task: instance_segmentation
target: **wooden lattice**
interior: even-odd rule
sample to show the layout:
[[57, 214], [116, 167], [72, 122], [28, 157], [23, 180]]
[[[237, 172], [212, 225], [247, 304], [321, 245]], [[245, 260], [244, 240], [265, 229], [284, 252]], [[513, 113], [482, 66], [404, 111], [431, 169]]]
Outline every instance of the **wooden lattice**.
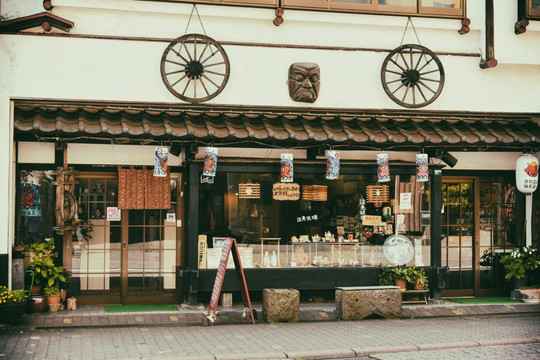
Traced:
[[388, 185], [368, 185], [366, 190], [367, 200], [368, 203], [388, 203], [389, 201], [389, 189]]
[[259, 199], [260, 197], [260, 184], [256, 183], [245, 183], [237, 185], [239, 186], [239, 198], [244, 199]]
[[302, 199], [308, 201], [327, 201], [327, 186], [317, 185], [303, 185], [302, 188]]

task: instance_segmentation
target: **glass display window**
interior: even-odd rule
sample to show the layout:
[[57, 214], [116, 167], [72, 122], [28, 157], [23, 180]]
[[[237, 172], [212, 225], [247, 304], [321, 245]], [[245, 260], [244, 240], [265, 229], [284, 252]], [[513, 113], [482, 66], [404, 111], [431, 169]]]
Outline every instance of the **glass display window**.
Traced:
[[294, 174], [294, 183], [282, 183], [278, 173], [217, 173], [213, 183], [200, 184], [199, 199], [199, 234], [206, 236], [206, 246], [199, 246], [199, 259], [204, 259], [198, 268], [218, 268], [220, 253], [214, 240], [227, 237], [234, 237], [242, 250], [241, 255], [244, 268], [374, 266], [391, 264], [384, 255], [383, 246], [389, 235], [404, 234], [411, 242], [415, 255], [408, 265], [429, 266], [430, 254], [430, 219], [429, 182], [416, 182], [415, 175], [393, 175], [390, 182], [378, 184], [377, 175], [342, 175], [336, 180], [327, 180], [324, 174], [307, 174], [300, 171]]

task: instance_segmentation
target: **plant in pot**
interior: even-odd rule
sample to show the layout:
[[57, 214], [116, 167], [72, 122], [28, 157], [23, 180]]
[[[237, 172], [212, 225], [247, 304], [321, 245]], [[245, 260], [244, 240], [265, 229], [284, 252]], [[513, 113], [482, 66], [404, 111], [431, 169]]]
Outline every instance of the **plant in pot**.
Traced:
[[540, 255], [536, 249], [531, 247], [515, 248], [511, 253], [505, 255], [500, 258], [500, 263], [504, 265], [506, 272], [505, 279], [512, 279], [515, 290], [534, 283], [533, 274], [540, 265]]
[[428, 279], [423, 268], [418, 269], [415, 265], [411, 267], [407, 268], [407, 283], [415, 290], [428, 290]]
[[405, 290], [406, 288], [407, 272], [406, 268], [402, 267], [394, 267], [386, 266], [381, 268], [381, 272], [379, 275], [379, 285], [394, 285], [399, 286], [401, 290]]
[[0, 321], [5, 322], [18, 322], [22, 316], [25, 312], [26, 301], [28, 297], [26, 290], [10, 290], [4, 286], [0, 286]]
[[46, 297], [47, 301], [47, 305], [51, 305], [60, 304], [61, 296], [61, 292], [60, 288], [56, 285], [51, 285], [53, 286], [48, 286], [43, 289], [43, 295]]
[[54, 251], [55, 247], [53, 238], [41, 243], [33, 243], [28, 247], [28, 251], [33, 254], [27, 270], [30, 273], [31, 277], [30, 285], [32, 294], [37, 295], [41, 293], [42, 287], [45, 283], [47, 272], [47, 268], [54, 265], [53, 260], [57, 255]]

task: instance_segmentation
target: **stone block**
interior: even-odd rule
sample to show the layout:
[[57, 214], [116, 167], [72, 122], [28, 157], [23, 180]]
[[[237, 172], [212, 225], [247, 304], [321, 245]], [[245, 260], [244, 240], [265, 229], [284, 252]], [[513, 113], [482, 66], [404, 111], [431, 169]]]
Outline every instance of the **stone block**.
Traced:
[[300, 291], [293, 289], [263, 289], [263, 302], [262, 306], [263, 318], [266, 322], [282, 322], [286, 321], [291, 322], [299, 322], [299, 315]]
[[340, 287], [336, 288], [335, 298], [336, 304], [336, 315], [339, 320], [359, 320], [371, 315], [378, 315], [387, 318], [401, 318], [402, 314], [402, 298], [400, 289], [396, 286], [367, 286], [363, 287]]

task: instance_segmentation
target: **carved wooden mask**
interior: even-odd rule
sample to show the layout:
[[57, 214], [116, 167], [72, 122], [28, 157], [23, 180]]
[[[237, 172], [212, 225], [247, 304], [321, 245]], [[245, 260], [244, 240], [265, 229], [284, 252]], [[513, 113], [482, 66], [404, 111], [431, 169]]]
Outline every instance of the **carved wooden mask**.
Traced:
[[289, 94], [293, 101], [312, 103], [316, 101], [318, 95], [320, 84], [320, 69], [317, 63], [293, 63], [289, 68], [288, 80]]

